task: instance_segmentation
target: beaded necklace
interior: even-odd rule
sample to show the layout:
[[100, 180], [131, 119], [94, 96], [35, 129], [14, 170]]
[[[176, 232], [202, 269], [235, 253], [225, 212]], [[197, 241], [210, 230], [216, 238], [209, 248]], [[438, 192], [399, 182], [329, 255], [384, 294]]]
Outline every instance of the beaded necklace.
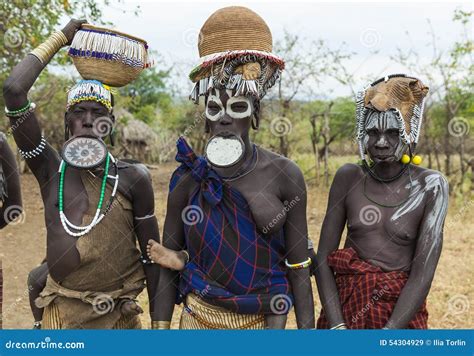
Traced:
[[[105, 163], [105, 167], [97, 209], [93, 219], [89, 225], [83, 226], [78, 226], [71, 223], [67, 218], [64, 212], [64, 180], [67, 164], [64, 160], [62, 160], [59, 169], [60, 177], [58, 194], [59, 204], [59, 211], [60, 219], [64, 229], [70, 236], [77, 237], [83, 236], [91, 231], [93, 227], [100, 223], [101, 221], [109, 211], [117, 190], [119, 180], [118, 169], [116, 161], [112, 155], [108, 153]], [[105, 210], [101, 213], [106, 188], [107, 178], [111, 178], [115, 180], [114, 187], [112, 193]], [[108, 175], [110, 162], [111, 160], [115, 167], [115, 176]], [[71, 229], [79, 231], [77, 232], [71, 231]]]

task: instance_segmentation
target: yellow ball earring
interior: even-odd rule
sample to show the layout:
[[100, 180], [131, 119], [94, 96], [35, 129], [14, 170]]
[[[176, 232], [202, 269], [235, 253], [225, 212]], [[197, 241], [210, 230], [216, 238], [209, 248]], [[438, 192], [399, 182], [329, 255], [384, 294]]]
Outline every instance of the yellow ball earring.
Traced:
[[403, 154], [401, 160], [402, 163], [405, 164], [409, 164], [410, 162], [410, 156], [406, 155], [408, 154]]
[[421, 156], [417, 155], [415, 155], [411, 160], [412, 163], [416, 165], [420, 165], [422, 161], [422, 160]]

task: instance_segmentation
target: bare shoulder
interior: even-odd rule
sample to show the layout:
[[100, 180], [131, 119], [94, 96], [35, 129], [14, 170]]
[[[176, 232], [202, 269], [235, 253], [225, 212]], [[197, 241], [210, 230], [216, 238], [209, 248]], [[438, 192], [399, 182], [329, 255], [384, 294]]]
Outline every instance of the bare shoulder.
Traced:
[[168, 197], [168, 205], [180, 208], [187, 205], [189, 198], [194, 190], [199, 186], [198, 182], [193, 178], [190, 172], [179, 172], [179, 169], [176, 169], [171, 177], [170, 184], [170, 189]]
[[119, 169], [119, 174], [124, 175], [131, 178], [135, 178], [137, 180], [147, 180], [151, 182], [151, 175], [146, 165], [141, 163], [137, 161], [123, 160], [118, 160], [117, 165]]
[[352, 163], [347, 163], [338, 168], [335, 175], [336, 177], [345, 178], [354, 178], [355, 176], [359, 176], [363, 174], [363, 169], [360, 165]]
[[260, 161], [262, 164], [261, 169], [269, 170], [274, 173], [275, 176], [278, 176], [283, 179], [291, 179], [298, 182], [304, 182], [304, 178], [303, 173], [300, 168], [295, 162], [290, 159], [286, 157], [263, 148], [259, 146], [258, 148]]
[[338, 168], [335, 174], [332, 185], [343, 186], [351, 186], [358, 183], [364, 175], [363, 167], [357, 164], [351, 163], [347, 163]]
[[449, 184], [446, 178], [443, 174], [438, 171], [417, 166], [412, 166], [411, 168], [413, 171], [413, 179], [423, 188], [428, 191], [432, 191], [435, 195], [439, 194], [443, 195], [447, 195], [449, 191]]
[[[148, 201], [148, 198], [154, 199], [151, 176], [146, 166], [138, 162], [126, 161], [119, 160], [117, 163], [120, 180], [119, 181], [119, 190], [129, 196], [134, 201], [138, 199], [142, 202]], [[108, 174], [113, 174], [110, 170]]]

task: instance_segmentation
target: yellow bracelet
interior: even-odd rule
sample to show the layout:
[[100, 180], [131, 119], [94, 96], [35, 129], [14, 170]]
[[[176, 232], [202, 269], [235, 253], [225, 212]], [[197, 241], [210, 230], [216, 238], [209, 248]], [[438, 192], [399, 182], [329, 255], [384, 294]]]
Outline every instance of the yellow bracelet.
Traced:
[[152, 321], [151, 323], [152, 329], [159, 330], [168, 330], [170, 329], [171, 321]]
[[57, 31], [50, 35], [50, 36], [47, 40], [34, 49], [30, 54], [34, 55], [42, 64], [46, 63], [68, 42], [67, 38], [62, 31]]
[[308, 258], [306, 261], [294, 264], [290, 264], [286, 258], [285, 260], [285, 266], [291, 269], [300, 269], [309, 267], [311, 265], [312, 261], [310, 257], [308, 257]]

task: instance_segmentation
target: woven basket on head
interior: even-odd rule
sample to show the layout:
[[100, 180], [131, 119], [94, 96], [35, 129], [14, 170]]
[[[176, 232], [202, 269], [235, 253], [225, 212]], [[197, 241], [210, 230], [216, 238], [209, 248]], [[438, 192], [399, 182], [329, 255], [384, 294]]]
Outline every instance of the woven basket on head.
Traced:
[[248, 95], [263, 98], [268, 89], [274, 85], [284, 67], [284, 61], [272, 52], [272, 35], [265, 21], [257, 14], [248, 8], [237, 6], [230, 6], [216, 11], [207, 19], [201, 29], [199, 38], [198, 47], [200, 57], [199, 62], [190, 72], [189, 77], [195, 84], [189, 98], [197, 104], [200, 96], [206, 95], [214, 88], [224, 88], [234, 90], [234, 95]]
[[241, 50], [255, 50], [267, 52], [272, 52], [272, 36], [270, 31], [264, 20], [257, 14], [248, 8], [237, 6], [231, 6], [219, 10], [212, 14], [204, 24], [200, 31], [198, 48], [200, 57], [202, 57], [216, 53], [228, 51]]
[[149, 66], [147, 49], [148, 47], [146, 41], [124, 33], [117, 31], [90, 25], [83, 25], [76, 34], [72, 42], [69, 52], [78, 71], [84, 79], [95, 79], [107, 85], [115, 87], [120, 87], [128, 84], [137, 78], [143, 69]]

